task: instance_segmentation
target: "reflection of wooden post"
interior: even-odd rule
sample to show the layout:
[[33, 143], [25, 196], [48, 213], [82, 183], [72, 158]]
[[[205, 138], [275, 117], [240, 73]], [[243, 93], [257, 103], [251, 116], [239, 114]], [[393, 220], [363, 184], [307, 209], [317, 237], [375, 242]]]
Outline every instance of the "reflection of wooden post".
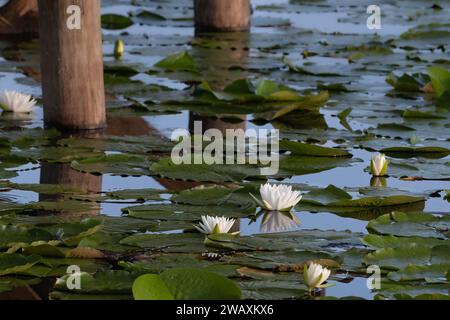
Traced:
[[[40, 37], [41, 41], [41, 63], [44, 104], [44, 118], [45, 124], [68, 130], [98, 129], [105, 127], [105, 101], [103, 71], [102, 39], [100, 17], [100, 0], [39, 0]], [[76, 11], [67, 11], [74, 6], [80, 7], [80, 29], [75, 28], [69, 29], [68, 24], [69, 19], [76, 16]]]
[[238, 116], [242, 118], [242, 121], [235, 123], [231, 123], [217, 118], [201, 116], [197, 115], [196, 113], [190, 112], [189, 117], [189, 131], [194, 134], [194, 126], [195, 122], [201, 122], [202, 126], [203, 134], [210, 129], [216, 129], [220, 131], [225, 136], [228, 130], [237, 130], [239, 129], [246, 130], [246, 116]]
[[[40, 184], [49, 184], [62, 185], [67, 187], [71, 187], [75, 189], [80, 189], [92, 194], [97, 194], [101, 192], [102, 188], [102, 176], [97, 176], [77, 171], [71, 168], [71, 165], [67, 163], [62, 164], [42, 163], [41, 167]], [[64, 197], [60, 195], [46, 195], [42, 194], [39, 198], [40, 201], [52, 201], [59, 200]], [[98, 215], [100, 210], [100, 205], [95, 205], [92, 210], [86, 212], [76, 213], [76, 215], [87, 215], [91, 216]], [[62, 214], [69, 215], [72, 213], [70, 212], [61, 212]]]
[[251, 9], [250, 0], [194, 0], [195, 20], [195, 24], [196, 32], [223, 32], [244, 31], [248, 31], [250, 27], [251, 15]]
[[[228, 36], [225, 40], [230, 42], [230, 46], [234, 46], [237, 50], [232, 50], [228, 47], [221, 50], [201, 48], [193, 47], [194, 55], [201, 58], [201, 61], [206, 70], [204, 73], [205, 80], [212, 86], [214, 90], [222, 91], [228, 85], [235, 80], [246, 77], [238, 72], [228, 72], [229, 66], [245, 64], [248, 58], [249, 52], [243, 49], [248, 46], [248, 35], [239, 35], [235, 38], [233, 38], [231, 42]], [[194, 130], [194, 122], [199, 121], [202, 123], [203, 133], [210, 129], [218, 129], [225, 136], [228, 129], [236, 130], [241, 129], [246, 130], [246, 115], [237, 115], [236, 118], [242, 118], [240, 122], [231, 123], [218, 118], [201, 116], [191, 111], [189, 117], [189, 129], [192, 134]], [[249, 3], [249, 1], [219, 1], [204, 1], [210, 3], [220, 2], [221, 5], [228, 3], [228, 5], [235, 4], [238, 2], [245, 2]], [[237, 219], [230, 232], [236, 232], [240, 231], [240, 219]], [[222, 40], [222, 35], [213, 38], [218, 40]], [[217, 115], [220, 114], [218, 109]], [[212, 50], [215, 52], [211, 53]]]
[[[72, 169], [70, 164], [46, 163], [41, 163], [41, 173], [40, 184], [49, 184], [62, 185], [67, 187], [71, 187], [77, 189], [83, 190], [89, 193], [97, 193], [101, 192], [102, 186], [102, 177], [94, 175], [87, 173], [80, 172], [76, 170]], [[50, 199], [46, 196], [42, 198]]]
[[[248, 34], [237, 34], [229, 35], [221, 34], [219, 35], [214, 35], [214, 40], [223, 41], [228, 45], [220, 50], [211, 48], [193, 47], [192, 51], [202, 64], [204, 69], [203, 73], [204, 78], [213, 89], [219, 91], [223, 91], [226, 86], [236, 80], [245, 78], [247, 76], [246, 72], [229, 71], [229, 67], [237, 65], [246, 65], [249, 57], [249, 51], [247, 50], [249, 43], [249, 39]], [[240, 129], [246, 130], [246, 115], [235, 115], [236, 119], [241, 118], [242, 120], [233, 123], [220, 119], [220, 109], [216, 114], [219, 118], [200, 116], [194, 112], [190, 112], [189, 123], [189, 129], [192, 133], [194, 129], [194, 121], [202, 121], [203, 133], [209, 129], [219, 129], [225, 136], [227, 128], [235, 130]]]

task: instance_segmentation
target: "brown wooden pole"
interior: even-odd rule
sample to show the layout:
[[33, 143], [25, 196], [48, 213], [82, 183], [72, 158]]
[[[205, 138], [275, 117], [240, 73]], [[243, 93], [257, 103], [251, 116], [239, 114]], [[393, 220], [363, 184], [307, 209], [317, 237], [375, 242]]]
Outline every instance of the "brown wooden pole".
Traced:
[[209, 32], [224, 32], [247, 31], [249, 30], [251, 21], [251, 9], [250, 0], [194, 0], [195, 22], [196, 33]]
[[0, 34], [35, 33], [38, 31], [38, 27], [37, 0], [12, 0], [0, 8]]
[[[102, 38], [100, 16], [100, 0], [39, 0], [40, 37], [41, 45], [41, 65], [44, 106], [44, 120], [47, 126], [51, 126], [66, 130], [90, 130], [103, 128], [106, 122], [105, 111], [105, 101], [103, 69]], [[71, 6], [77, 6], [81, 9], [80, 29], [68, 28], [68, 21], [73, 15], [67, 10]]]

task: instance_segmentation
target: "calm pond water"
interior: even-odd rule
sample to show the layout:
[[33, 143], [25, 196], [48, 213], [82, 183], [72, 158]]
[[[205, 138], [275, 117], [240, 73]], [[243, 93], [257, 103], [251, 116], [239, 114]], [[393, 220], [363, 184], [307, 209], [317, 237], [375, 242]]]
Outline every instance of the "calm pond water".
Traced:
[[[382, 131], [382, 124], [400, 124], [413, 127], [419, 145], [449, 147], [449, 112], [440, 110], [441, 119], [414, 121], [402, 117], [402, 112], [415, 106], [438, 113], [430, 101], [420, 95], [395, 93], [385, 79], [391, 71], [401, 74], [424, 73], [433, 60], [450, 60], [449, 49], [436, 49], [441, 42], [448, 45], [449, 35], [407, 41], [400, 36], [417, 25], [425, 25], [441, 17], [450, 17], [450, 2], [445, 1], [442, 10], [431, 12], [429, 1], [386, 1], [381, 6], [383, 14], [382, 30], [369, 30], [366, 26], [368, 1], [310, 1], [254, 0], [253, 26], [249, 36], [215, 35], [194, 46], [194, 29], [191, 22], [192, 10], [190, 1], [143, 1], [138, 8], [125, 0], [102, 0], [102, 13], [126, 15], [143, 9], [160, 14], [167, 19], [142, 19], [125, 29], [104, 31], [105, 65], [134, 68], [138, 71], [122, 83], [106, 82], [108, 94], [108, 111], [117, 127], [112, 136], [140, 136], [132, 133], [131, 127], [140, 127], [139, 132], [169, 139], [174, 129], [191, 129], [191, 119], [195, 114], [208, 123], [210, 128], [219, 123], [221, 128], [233, 126], [238, 116], [241, 128], [278, 129], [289, 139], [347, 149], [355, 160], [345, 165], [333, 166], [329, 169], [270, 180], [310, 188], [302, 192], [325, 188], [331, 184], [360, 198], [359, 188], [371, 187], [371, 176], [366, 170], [374, 151], [393, 146], [385, 141], [416, 147], [403, 132], [393, 132], [401, 137], [387, 137], [393, 131]], [[209, 82], [216, 91], [223, 90], [228, 83], [246, 77], [256, 80], [264, 78], [287, 85], [303, 93], [318, 92], [321, 84], [343, 83], [350, 90], [341, 92], [330, 90], [330, 98], [315, 115], [295, 115], [293, 123], [278, 121], [258, 121], [258, 112], [242, 111], [236, 116], [223, 109], [196, 109], [186, 103], [191, 84], [199, 79]], [[299, 223], [281, 217], [271, 225], [263, 222], [263, 217], [244, 217], [239, 220], [239, 228], [242, 236], [291, 231], [322, 230], [348, 231], [368, 235], [367, 222], [377, 217], [361, 218], [354, 214], [339, 214], [326, 206], [319, 209], [296, 208], [293, 212]], [[438, 159], [427, 158], [419, 173], [428, 172], [430, 179], [405, 180], [394, 174], [386, 179], [385, 186], [427, 198], [422, 207], [414, 210], [442, 216], [450, 214], [450, 203], [444, 198], [445, 190], [450, 189], [448, 153]], [[39, 77], [30, 76], [30, 69], [38, 69], [38, 48], [36, 44], [0, 41], [0, 90], [15, 90], [41, 97]], [[170, 194], [196, 185], [149, 175], [137, 176], [108, 173], [82, 176], [78, 179], [95, 179], [95, 189], [99, 194], [126, 189], [155, 189], [164, 191], [159, 200], [144, 202], [148, 204], [162, 203], [171, 206]], [[321, 294], [332, 297], [356, 296], [370, 300], [377, 293], [368, 289], [364, 272], [355, 274], [351, 268], [330, 280], [335, 285]], [[199, 74], [190, 75], [185, 72], [162, 72], [153, 66], [172, 53], [187, 51], [199, 67]], [[41, 167], [41, 160], [7, 167], [18, 175], [5, 180], [15, 184], [41, 184], [50, 173]], [[0, 194], [15, 203], [25, 205], [43, 200], [39, 192], [14, 187]], [[94, 211], [99, 215], [121, 218], [123, 209], [140, 203], [122, 200], [100, 202]], [[14, 131], [20, 128], [43, 128], [43, 112], [40, 104], [30, 119], [12, 124], [2, 119], [2, 130]], [[115, 39], [124, 39], [126, 51], [123, 61], [115, 61], [113, 54]], [[283, 57], [304, 68], [309, 72], [288, 72]], [[372, 146], [359, 139], [368, 132], [375, 133], [376, 141]], [[394, 162], [411, 161], [413, 165], [418, 157], [409, 154], [405, 157], [390, 157]], [[180, 228], [171, 227], [155, 233], [182, 233], [185, 225]], [[223, 122], [210, 116], [213, 111], [228, 115]], [[106, 155], [123, 154], [127, 152], [105, 148]], [[338, 114], [350, 107], [352, 112], [343, 120]], [[133, 103], [145, 106], [146, 110], [128, 108]], [[349, 270], [353, 275], [353, 281], [342, 281]], [[153, 86], [155, 90], [144, 91], [143, 86]], [[162, 103], [176, 100], [179, 104]], [[348, 57], [358, 54], [354, 61]], [[442, 170], [430, 171], [433, 166]], [[215, 46], [226, 46], [219, 51]], [[226, 122], [233, 116], [234, 122]]]

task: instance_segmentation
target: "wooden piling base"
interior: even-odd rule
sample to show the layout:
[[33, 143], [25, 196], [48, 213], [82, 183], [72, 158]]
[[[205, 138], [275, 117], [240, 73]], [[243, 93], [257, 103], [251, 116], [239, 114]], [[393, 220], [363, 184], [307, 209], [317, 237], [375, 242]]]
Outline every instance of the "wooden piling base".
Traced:
[[38, 17], [38, 9], [37, 0], [12, 0], [0, 8], [0, 34], [13, 34], [32, 33], [37, 34], [39, 30]]
[[250, 29], [251, 17], [251, 9], [250, 0], [194, 0], [195, 24], [196, 33], [211, 32], [226, 32], [247, 31]]
[[[46, 125], [64, 130], [92, 130], [104, 128], [106, 124], [103, 67], [102, 38], [100, 15], [100, 0], [38, 0], [39, 10], [41, 53], [41, 66], [44, 109], [44, 121]], [[77, 6], [81, 9], [80, 20], [80, 29], [69, 29], [67, 22], [70, 17], [68, 10], [69, 6]]]

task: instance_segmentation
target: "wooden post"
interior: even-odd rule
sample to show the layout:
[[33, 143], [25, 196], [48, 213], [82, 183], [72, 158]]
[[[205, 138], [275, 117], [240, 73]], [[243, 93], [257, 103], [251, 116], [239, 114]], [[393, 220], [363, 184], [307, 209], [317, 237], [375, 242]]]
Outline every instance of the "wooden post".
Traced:
[[[38, 0], [39, 8], [41, 51], [41, 61], [42, 83], [44, 103], [44, 120], [46, 125], [56, 127], [63, 130], [91, 130], [103, 128], [106, 122], [105, 111], [105, 101], [103, 69], [102, 38], [100, 16], [100, 0]], [[69, 28], [68, 21], [77, 12], [68, 10], [74, 6], [80, 7], [80, 28]]]
[[30, 33], [36, 33], [38, 29], [37, 0], [12, 0], [0, 8], [0, 34], [7, 34]]
[[250, 0], [194, 0], [195, 22], [195, 28], [197, 33], [208, 32], [224, 32], [247, 31], [249, 30], [251, 21], [251, 9]]

